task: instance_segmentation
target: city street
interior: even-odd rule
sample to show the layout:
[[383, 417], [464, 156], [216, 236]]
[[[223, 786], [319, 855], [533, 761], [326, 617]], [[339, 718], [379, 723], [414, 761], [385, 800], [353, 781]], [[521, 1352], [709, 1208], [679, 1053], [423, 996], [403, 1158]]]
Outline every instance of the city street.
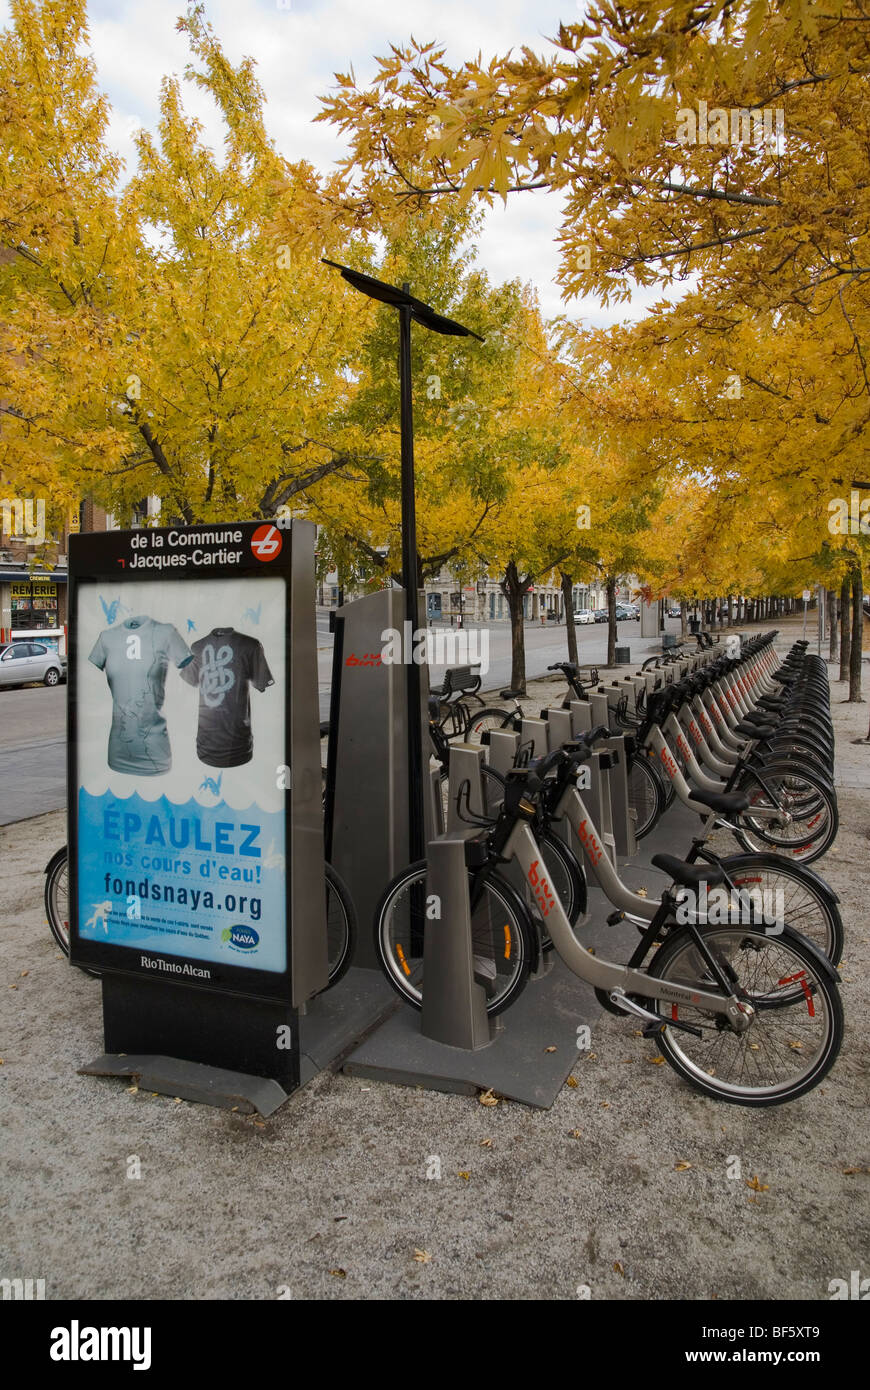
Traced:
[[[6, 825], [64, 807], [66, 795], [66, 712], [67, 686], [62, 684], [52, 689], [41, 685], [0, 691], [0, 825]], [[549, 664], [568, 659], [565, 624], [542, 626], [528, 623], [525, 630], [527, 679], [544, 675]], [[511, 671], [509, 624], [497, 623], [489, 627], [490, 667], [483, 688], [495, 692], [508, 685]], [[321, 719], [328, 719], [332, 673], [333, 636], [328, 631], [328, 610], [317, 610], [318, 676]], [[580, 662], [604, 665], [607, 643], [606, 624], [577, 627]], [[619, 624], [619, 643], [630, 647], [634, 665], [659, 648], [659, 639], [640, 639], [640, 621]], [[433, 682], [443, 678], [443, 667], [432, 667]], [[668, 619], [667, 630], [678, 632], [678, 620]]]

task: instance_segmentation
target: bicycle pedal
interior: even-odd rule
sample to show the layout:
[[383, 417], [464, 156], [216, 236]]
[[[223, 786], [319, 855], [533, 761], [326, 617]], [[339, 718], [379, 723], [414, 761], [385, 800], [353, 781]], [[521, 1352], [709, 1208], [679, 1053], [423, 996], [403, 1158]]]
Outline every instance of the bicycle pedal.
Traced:
[[607, 925], [614, 926], [625, 919], [625, 913], [620, 910], [616, 910], [609, 915], [606, 919]]

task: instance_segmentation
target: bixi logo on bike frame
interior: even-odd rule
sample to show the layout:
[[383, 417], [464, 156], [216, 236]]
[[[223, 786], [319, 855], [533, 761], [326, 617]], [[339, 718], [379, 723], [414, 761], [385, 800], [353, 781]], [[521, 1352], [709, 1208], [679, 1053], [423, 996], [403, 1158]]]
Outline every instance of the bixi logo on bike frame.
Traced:
[[468, 665], [479, 667], [481, 675], [487, 675], [489, 668], [489, 631], [472, 629], [442, 630], [414, 629], [410, 620], [405, 620], [401, 634], [396, 628], [387, 628], [380, 634], [383, 645], [381, 656], [384, 664], [411, 664], [437, 666], [461, 666]]

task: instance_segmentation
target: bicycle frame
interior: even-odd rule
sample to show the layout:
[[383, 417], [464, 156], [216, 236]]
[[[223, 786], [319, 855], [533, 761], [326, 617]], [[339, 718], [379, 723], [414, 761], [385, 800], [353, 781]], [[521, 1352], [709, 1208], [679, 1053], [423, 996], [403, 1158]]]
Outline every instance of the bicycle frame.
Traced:
[[[672, 783], [679, 798], [687, 807], [703, 817], [706, 829], [709, 823], [718, 815], [708, 807], [693, 800], [691, 788], [679, 767], [659, 725], [652, 725], [647, 736], [646, 746], [651, 747]], [[680, 730], [681, 747], [680, 752], [686, 759], [694, 777], [698, 768], [697, 780], [702, 788], [719, 793], [727, 790], [719, 783], [714, 783], [704, 775]], [[782, 820], [788, 818], [788, 813], [777, 806], [771, 807], [758, 806], [752, 809], [753, 818], [760, 820]], [[751, 772], [775, 801], [773, 794], [751, 768], [747, 772]], [[732, 822], [720, 816], [721, 823], [735, 829]]]
[[[576, 975], [596, 988], [611, 994], [636, 994], [648, 999], [661, 998], [673, 1004], [705, 1009], [714, 1015], [724, 1015], [737, 1032], [747, 1031], [751, 1024], [753, 1011], [731, 993], [726, 997], [706, 991], [650, 979], [645, 972], [591, 955], [578, 941], [559, 901], [551, 892], [547, 878], [541, 871], [543, 860], [529, 822], [518, 819], [510, 832], [502, 856], [505, 861], [516, 859], [537, 903], [551, 940], [566, 966]], [[690, 924], [685, 928], [691, 932], [714, 977], [719, 980], [723, 990], [728, 987], [718, 964], [704, 942], [702, 934]]]

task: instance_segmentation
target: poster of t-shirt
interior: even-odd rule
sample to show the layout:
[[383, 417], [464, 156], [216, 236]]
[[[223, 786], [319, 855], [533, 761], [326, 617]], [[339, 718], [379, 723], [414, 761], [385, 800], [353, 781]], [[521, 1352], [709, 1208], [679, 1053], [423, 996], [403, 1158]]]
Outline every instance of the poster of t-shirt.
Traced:
[[79, 844], [79, 933], [83, 937], [157, 953], [273, 971], [286, 969], [285, 901], [285, 583], [269, 576], [238, 581], [214, 578], [203, 584], [170, 582], [79, 583], [76, 615]]

